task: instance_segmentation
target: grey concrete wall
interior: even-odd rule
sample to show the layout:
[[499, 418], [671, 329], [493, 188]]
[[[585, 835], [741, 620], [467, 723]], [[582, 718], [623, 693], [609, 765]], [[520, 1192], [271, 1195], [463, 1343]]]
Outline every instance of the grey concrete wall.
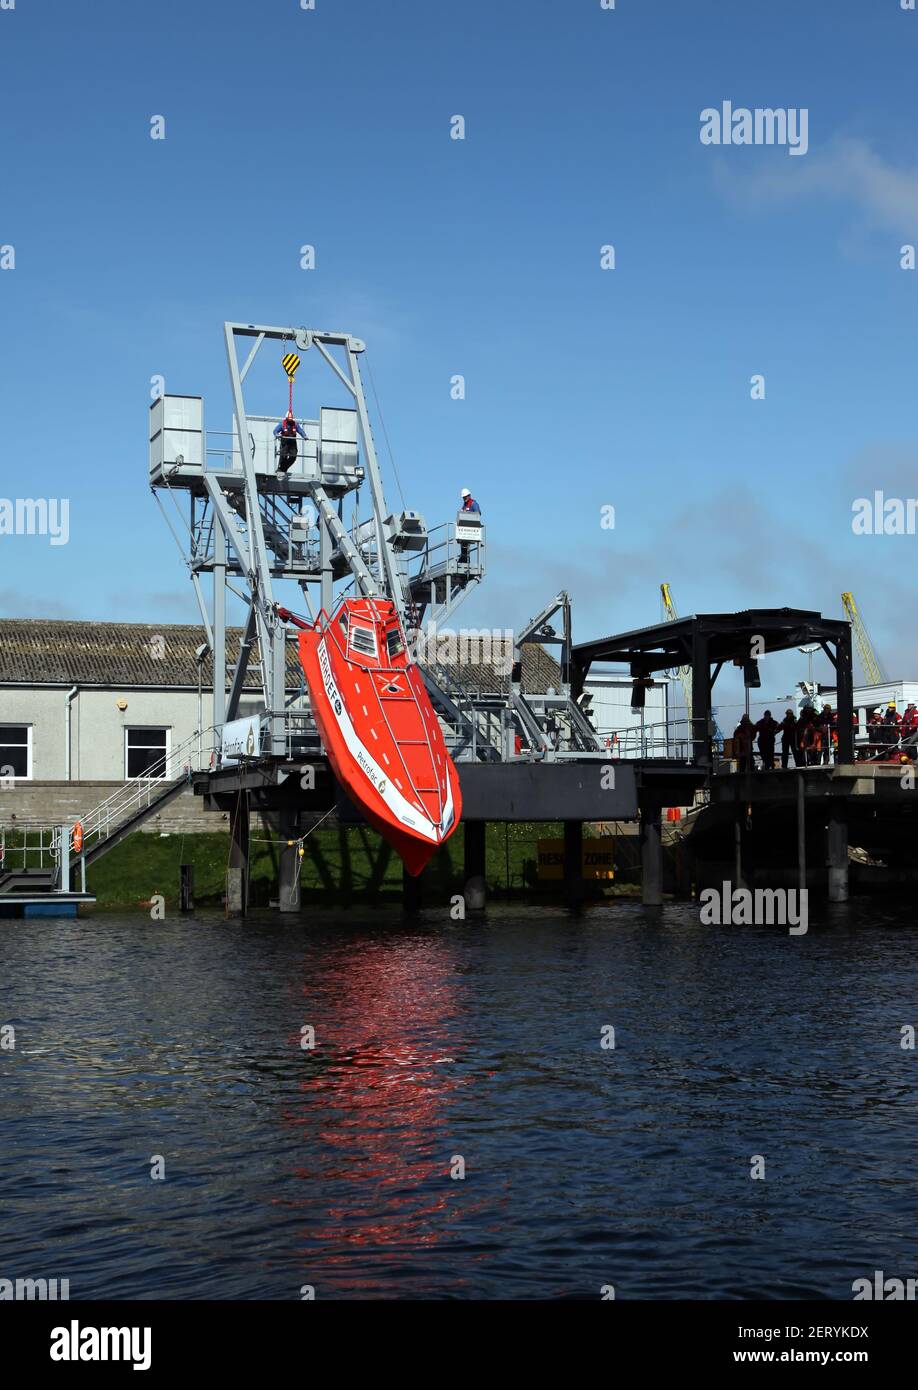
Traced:
[[[0, 824], [9, 829], [15, 828], [17, 822], [40, 822], [44, 824], [67, 824], [81, 817], [124, 785], [121, 781], [96, 781], [70, 782], [54, 781], [18, 782], [12, 786], [0, 784]], [[195, 797], [190, 788], [181, 793], [159, 812], [153, 815], [142, 827], [144, 833], [217, 833], [227, 830], [227, 817], [223, 813], [205, 811], [202, 798]]]

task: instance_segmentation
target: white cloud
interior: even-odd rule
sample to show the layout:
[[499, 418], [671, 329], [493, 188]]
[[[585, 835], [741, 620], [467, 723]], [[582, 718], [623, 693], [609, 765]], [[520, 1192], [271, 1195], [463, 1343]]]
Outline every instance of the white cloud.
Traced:
[[918, 167], [898, 168], [878, 154], [866, 140], [848, 138], [835, 140], [821, 152], [813, 152], [804, 160], [796, 160], [793, 165], [742, 175], [736, 172], [736, 164], [720, 160], [716, 169], [717, 180], [725, 195], [741, 205], [752, 208], [798, 199], [823, 197], [848, 202], [857, 207], [871, 225], [893, 231], [897, 236], [908, 239], [918, 234]]

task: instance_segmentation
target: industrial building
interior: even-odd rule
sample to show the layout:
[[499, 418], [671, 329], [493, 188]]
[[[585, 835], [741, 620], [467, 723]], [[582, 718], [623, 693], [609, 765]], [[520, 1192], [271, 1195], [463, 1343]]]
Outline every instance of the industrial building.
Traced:
[[[213, 658], [200, 625], [6, 619], [0, 621], [0, 776], [6, 786], [21, 783], [117, 783], [152, 775], [166, 780], [182, 773], [173, 752], [199, 737], [205, 754], [213, 745]], [[494, 640], [489, 661], [459, 662], [455, 669], [467, 687], [481, 693], [499, 693], [509, 681], [508, 643]], [[559, 665], [542, 647], [532, 644], [523, 649], [523, 691], [546, 691], [559, 684]], [[259, 652], [255, 642], [239, 707], [240, 718], [256, 713], [263, 705], [259, 681]], [[288, 706], [305, 698], [302, 672], [293, 643], [288, 642], [286, 692]], [[230, 668], [237, 662], [242, 629], [229, 627], [227, 631], [227, 661]]]

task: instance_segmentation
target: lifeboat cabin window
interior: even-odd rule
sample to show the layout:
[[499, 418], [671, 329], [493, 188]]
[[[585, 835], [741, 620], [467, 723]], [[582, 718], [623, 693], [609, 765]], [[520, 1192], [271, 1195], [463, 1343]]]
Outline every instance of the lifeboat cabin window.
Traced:
[[389, 659], [393, 660], [404, 652], [405, 648], [399, 628], [393, 628], [387, 634], [386, 639]]
[[376, 636], [372, 628], [352, 623], [350, 631], [349, 643], [351, 650], [366, 656], [377, 658]]
[[345, 635], [347, 635], [348, 627], [348, 614], [346, 609], [342, 609], [341, 613], [339, 614], [338, 621]]

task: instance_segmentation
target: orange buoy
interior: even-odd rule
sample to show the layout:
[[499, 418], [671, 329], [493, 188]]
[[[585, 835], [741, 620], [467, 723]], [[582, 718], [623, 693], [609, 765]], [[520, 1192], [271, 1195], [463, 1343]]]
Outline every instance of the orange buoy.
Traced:
[[82, 824], [78, 820], [72, 828], [71, 845], [74, 852], [78, 853], [82, 850], [84, 837]]

